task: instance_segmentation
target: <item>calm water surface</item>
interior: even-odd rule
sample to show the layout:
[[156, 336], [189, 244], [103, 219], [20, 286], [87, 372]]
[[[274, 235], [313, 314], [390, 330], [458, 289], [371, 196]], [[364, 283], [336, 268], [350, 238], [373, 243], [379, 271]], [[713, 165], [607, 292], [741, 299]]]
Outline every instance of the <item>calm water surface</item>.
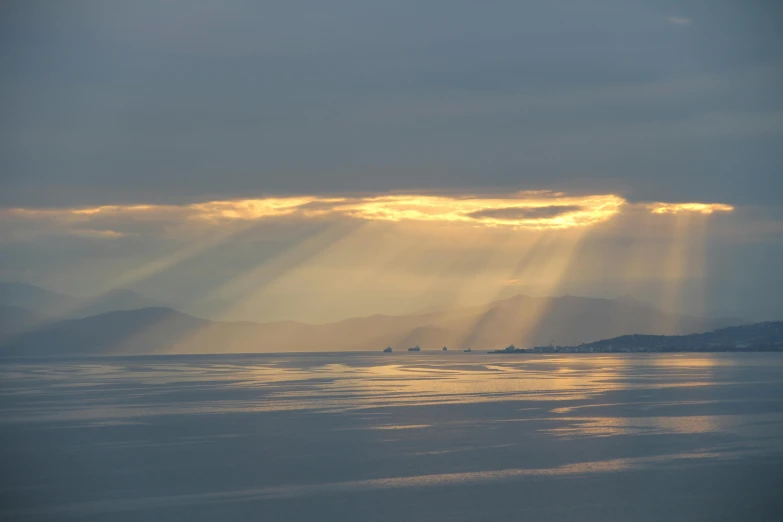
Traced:
[[370, 520], [715, 521], [782, 521], [783, 510], [783, 354], [508, 355], [423, 352], [418, 354], [322, 354], [152, 357], [7, 360], [0, 362], [0, 516], [3, 520]]

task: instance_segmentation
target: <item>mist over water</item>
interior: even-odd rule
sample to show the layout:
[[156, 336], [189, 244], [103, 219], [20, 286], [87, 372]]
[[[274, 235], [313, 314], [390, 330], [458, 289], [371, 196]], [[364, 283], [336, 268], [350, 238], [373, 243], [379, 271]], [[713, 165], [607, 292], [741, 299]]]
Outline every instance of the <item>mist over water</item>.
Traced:
[[177, 356], [4, 360], [0, 366], [0, 520], [503, 520], [584, 520], [605, 521], [690, 520], [777, 520], [783, 511], [779, 492], [783, 477], [783, 358], [778, 354], [500, 355], [455, 352], [418, 354], [398, 353]]

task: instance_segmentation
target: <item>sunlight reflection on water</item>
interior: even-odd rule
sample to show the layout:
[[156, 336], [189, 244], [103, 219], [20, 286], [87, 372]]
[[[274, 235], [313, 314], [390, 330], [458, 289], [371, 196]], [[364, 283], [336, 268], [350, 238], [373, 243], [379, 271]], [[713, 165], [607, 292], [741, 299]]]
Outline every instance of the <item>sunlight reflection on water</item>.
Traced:
[[[38, 363], [15, 363], [0, 369], [3, 396], [49, 396], [49, 401], [37, 401], [22, 410], [6, 411], [2, 422], [18, 419], [62, 419], [83, 420], [130, 418], [181, 413], [208, 413], [301, 410], [339, 411], [383, 406], [457, 404], [515, 400], [538, 401], [567, 401], [584, 400], [614, 390], [635, 390], [725, 385], [731, 384], [731, 369], [754, 362], [735, 357], [689, 354], [650, 356], [555, 356], [549, 357], [474, 355], [347, 355], [338, 363], [325, 355], [311, 356], [228, 356], [218, 363], [207, 357], [192, 357], [186, 365], [183, 358], [139, 358], [103, 359], [99, 363], [80, 360], [61, 360], [43, 367]], [[104, 393], [108, 390], [123, 397], [122, 404], [116, 404]]]
[[[172, 508], [278, 502], [305, 497], [312, 503], [332, 496], [397, 492], [405, 495], [487, 487], [492, 489], [523, 481], [526, 487], [545, 481], [572, 481], [568, 487], [591, 488], [590, 501], [617, 487], [616, 476], [667, 476], [649, 483], [659, 486], [681, 480], [705, 498], [721, 498], [726, 492], [714, 492], [704, 477], [732, 477], [739, 463], [752, 463], [752, 474], [774, 475], [783, 452], [783, 358], [776, 354], [694, 354], [537, 356], [423, 353], [414, 355], [348, 354], [197, 356], [6, 360], [0, 366], [0, 457], [20, 471], [1, 493], [11, 507], [0, 518], [40, 520], [90, 517], [94, 520], [151, 513], [163, 520]], [[519, 495], [512, 493], [496, 498], [487, 492], [488, 507], [506, 514]], [[558, 496], [556, 505], [570, 508], [569, 517], [583, 514], [582, 503]], [[673, 484], [666, 494], [690, 506], [689, 494]], [[39, 492], [26, 498], [16, 494], [22, 490]], [[445, 493], [445, 507], [458, 498]], [[199, 520], [201, 511], [187, 511]]]

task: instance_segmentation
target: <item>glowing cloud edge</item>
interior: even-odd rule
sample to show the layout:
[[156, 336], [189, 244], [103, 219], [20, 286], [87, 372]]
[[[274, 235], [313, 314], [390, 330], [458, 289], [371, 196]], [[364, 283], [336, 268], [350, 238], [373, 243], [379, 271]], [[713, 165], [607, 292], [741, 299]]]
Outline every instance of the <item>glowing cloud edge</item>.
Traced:
[[[255, 221], [274, 218], [312, 219], [344, 218], [371, 221], [401, 222], [405, 221], [457, 223], [483, 227], [543, 230], [553, 230], [593, 226], [608, 221], [627, 207], [659, 215], [690, 213], [706, 215], [718, 212], [733, 212], [734, 206], [721, 203], [629, 203], [621, 196], [609, 194], [575, 196], [549, 191], [527, 191], [504, 196], [492, 195], [469, 195], [459, 196], [411, 194], [394, 194], [367, 196], [324, 197], [304, 195], [299, 196], [210, 201], [183, 205], [111, 205], [66, 209], [45, 209], [15, 208], [0, 210], [0, 216], [14, 219], [44, 221], [73, 226], [85, 225], [102, 218], [122, 218], [188, 222], [208, 222], [214, 224]], [[111, 231], [107, 231], [106, 237], [112, 237]]]
[[735, 209], [732, 205], [717, 203], [698, 203], [694, 202], [684, 203], [673, 203], [656, 202], [647, 205], [648, 210], [654, 214], [677, 214], [689, 212], [703, 214], [712, 214], [716, 212], [731, 212]]

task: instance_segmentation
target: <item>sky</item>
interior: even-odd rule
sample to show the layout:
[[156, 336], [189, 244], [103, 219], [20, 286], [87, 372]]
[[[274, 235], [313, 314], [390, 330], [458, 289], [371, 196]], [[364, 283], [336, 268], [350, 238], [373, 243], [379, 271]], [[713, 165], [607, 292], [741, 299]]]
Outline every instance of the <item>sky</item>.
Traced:
[[126, 287], [195, 314], [229, 319], [327, 321], [375, 313], [407, 313], [454, 305], [476, 304], [516, 293], [612, 297], [625, 294], [675, 312], [761, 319], [783, 319], [783, 276], [775, 260], [783, 256], [783, 52], [783, 6], [763, 0], [435, 1], [95, 1], [47, 2], [31, 0], [3, 2], [0, 20], [0, 277], [83, 296]]

